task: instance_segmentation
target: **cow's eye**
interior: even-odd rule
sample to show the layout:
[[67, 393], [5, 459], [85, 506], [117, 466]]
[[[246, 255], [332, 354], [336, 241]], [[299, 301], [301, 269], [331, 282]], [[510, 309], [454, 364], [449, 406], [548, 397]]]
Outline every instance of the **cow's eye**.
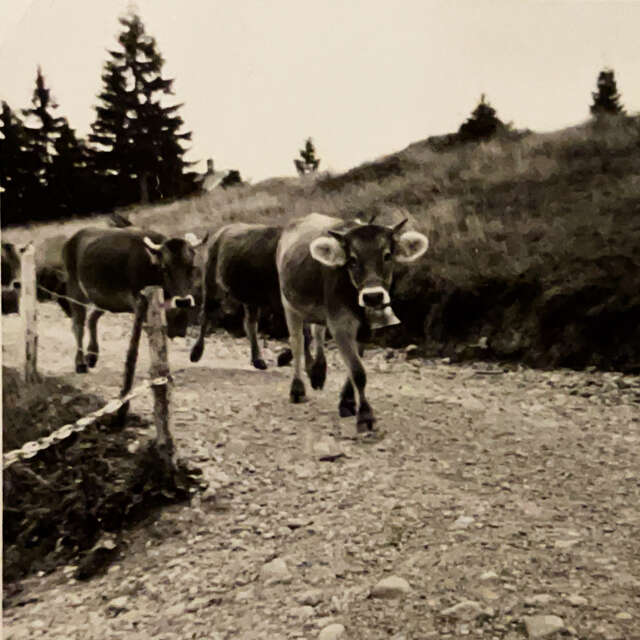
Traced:
[[383, 260], [386, 262], [390, 261], [392, 258], [392, 254], [390, 251], [386, 251], [383, 256]]
[[357, 265], [357, 260], [355, 257], [351, 256], [350, 256], [347, 261], [347, 266], [350, 268], [355, 268]]

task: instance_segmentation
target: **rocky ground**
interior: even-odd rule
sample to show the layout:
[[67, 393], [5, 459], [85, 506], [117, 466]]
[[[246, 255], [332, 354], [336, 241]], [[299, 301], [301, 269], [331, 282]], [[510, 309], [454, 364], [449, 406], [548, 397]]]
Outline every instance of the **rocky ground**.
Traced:
[[[217, 333], [208, 339], [204, 356], [196, 366], [189, 363], [189, 342], [178, 338], [170, 347], [174, 373], [174, 433], [180, 455], [202, 468], [210, 487], [187, 506], [166, 508], [159, 518], [126, 533], [126, 550], [106, 575], [77, 583], [72, 565], [19, 582], [3, 613], [3, 638], [249, 639], [510, 638], [570, 637], [607, 640], [640, 638], [640, 479], [637, 454], [640, 437], [640, 378], [613, 373], [534, 370], [481, 363], [461, 365], [408, 358], [405, 352], [376, 349], [366, 354], [369, 398], [379, 420], [377, 438], [357, 437], [354, 419], [338, 419], [336, 402], [345, 373], [335, 350], [330, 348], [327, 387], [301, 406], [288, 404], [289, 369], [253, 370], [246, 341]], [[101, 321], [102, 357], [95, 370], [83, 377], [72, 372], [74, 348], [68, 321], [53, 304], [40, 305], [39, 365], [43, 374], [62, 375], [73, 385], [108, 399], [118, 394], [131, 318], [106, 315]], [[20, 327], [17, 316], [3, 317], [3, 360], [8, 366], [18, 364]], [[133, 401], [132, 411], [151, 418], [149, 394]], [[145, 379], [149, 360], [144, 347], [138, 367], [138, 380]], [[267, 361], [273, 364], [280, 345], [272, 342]], [[154, 431], [137, 428], [141, 442]]]

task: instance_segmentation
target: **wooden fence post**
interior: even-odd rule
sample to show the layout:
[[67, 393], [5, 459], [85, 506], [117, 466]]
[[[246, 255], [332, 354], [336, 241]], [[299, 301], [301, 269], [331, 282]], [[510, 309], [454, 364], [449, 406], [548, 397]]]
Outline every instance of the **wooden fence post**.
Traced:
[[39, 382], [39, 376], [37, 370], [37, 344], [38, 340], [37, 325], [36, 269], [35, 262], [35, 247], [31, 242], [21, 253], [21, 274], [20, 279], [21, 283], [19, 309], [23, 325], [23, 334], [25, 349], [24, 374], [26, 383], [31, 384]]
[[[148, 336], [150, 352], [150, 376], [152, 380], [158, 377], [168, 377], [167, 384], [152, 387], [154, 399], [154, 420], [156, 427], [156, 445], [159, 455], [169, 465], [173, 464], [174, 447], [171, 434], [172, 415], [170, 406], [172, 383], [168, 361], [168, 353], [166, 327], [166, 316], [164, 306], [164, 294], [161, 287], [152, 287], [149, 297], [149, 308], [147, 314], [147, 323], [145, 329]], [[149, 291], [148, 287], [145, 292]]]

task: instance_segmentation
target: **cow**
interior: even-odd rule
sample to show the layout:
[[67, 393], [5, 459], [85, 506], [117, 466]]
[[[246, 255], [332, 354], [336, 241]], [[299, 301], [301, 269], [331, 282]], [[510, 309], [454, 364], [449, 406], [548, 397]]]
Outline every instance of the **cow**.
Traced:
[[[104, 311], [119, 313], [135, 311], [139, 295], [143, 288], [154, 285], [163, 286], [167, 307], [185, 310], [195, 305], [191, 292], [195, 250], [205, 239], [199, 240], [189, 232], [184, 238], [167, 238], [159, 233], [134, 228], [116, 229], [86, 228], [75, 233], [63, 246], [63, 258], [67, 275], [67, 295], [77, 302], [71, 302], [71, 314], [77, 349], [75, 360], [76, 372], [87, 373], [87, 367], [94, 367], [98, 359], [97, 323]], [[86, 358], [83, 353], [83, 339], [86, 309], [89, 305], [93, 306], [88, 321], [90, 337]], [[173, 336], [169, 326], [169, 337]]]
[[36, 264], [37, 300], [43, 302], [51, 300], [56, 300], [65, 313], [70, 317], [71, 313], [70, 305], [65, 296], [67, 276], [63, 258], [63, 247], [70, 236], [61, 234], [48, 237], [37, 243], [35, 260]]
[[1, 283], [3, 288], [20, 289], [20, 283], [21, 261], [16, 247], [13, 243], [1, 242]]
[[[402, 231], [407, 219], [393, 226], [375, 225], [373, 218], [367, 223], [346, 224], [343, 220], [316, 213], [293, 221], [284, 229], [278, 244], [276, 258], [283, 306], [290, 336], [294, 368], [290, 391], [290, 401], [296, 403], [305, 401], [305, 387], [301, 377], [301, 363], [303, 347], [303, 322], [316, 324], [316, 337], [321, 343], [325, 327], [330, 330], [348, 371], [348, 376], [340, 394], [339, 413], [341, 417], [356, 415], [358, 432], [373, 430], [375, 421], [374, 415], [365, 395], [366, 376], [361, 358], [363, 351], [362, 342], [370, 330], [399, 323], [390, 306], [390, 290], [395, 262], [410, 263], [421, 257], [428, 248], [428, 237], [416, 231]], [[357, 415], [354, 388], [358, 395]]]
[[[265, 307], [275, 310], [281, 310], [280, 293], [275, 258], [277, 244], [282, 231], [282, 227], [257, 224], [231, 223], [219, 229], [209, 243], [205, 267], [202, 276], [202, 302], [200, 314], [200, 334], [189, 355], [192, 362], [199, 362], [204, 350], [204, 343], [211, 312], [215, 310], [223, 294], [243, 304], [245, 333], [249, 340], [251, 351], [251, 365], [263, 371], [267, 366], [262, 355], [257, 335], [260, 312]], [[291, 361], [291, 354], [288, 349], [278, 356], [278, 363], [281, 367]]]
[[21, 264], [19, 253], [14, 244], [5, 242], [1, 242], [1, 269], [0, 273], [2, 288], [2, 314], [18, 313], [19, 309], [19, 299]]
[[[63, 234], [37, 241], [35, 255], [36, 277], [36, 290], [37, 300], [42, 302], [57, 298], [60, 305], [69, 316], [70, 310], [67, 300], [58, 296], [65, 293], [66, 277], [62, 256], [62, 248], [67, 239]], [[2, 266], [3, 300], [11, 297], [9, 295], [13, 289], [16, 300], [15, 311], [17, 311], [17, 293], [21, 288], [21, 266], [18, 254], [23, 249], [16, 250], [14, 245], [2, 243]], [[5, 286], [5, 278], [12, 277], [11, 285]]]
[[[168, 330], [168, 335], [171, 337], [186, 335], [187, 328], [192, 321], [192, 313], [176, 308], [171, 308], [166, 310], [166, 318]], [[117, 212], [113, 212], [109, 214], [108, 224], [110, 227], [121, 228], [126, 228], [133, 230], [143, 231], [148, 228], [136, 225], [126, 216]], [[199, 267], [197, 263], [194, 272], [194, 284], [199, 281]]]

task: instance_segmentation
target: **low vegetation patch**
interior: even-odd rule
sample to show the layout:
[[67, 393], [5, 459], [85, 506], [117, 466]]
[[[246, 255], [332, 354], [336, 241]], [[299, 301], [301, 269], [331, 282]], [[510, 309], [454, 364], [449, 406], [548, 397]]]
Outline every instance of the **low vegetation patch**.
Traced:
[[[17, 462], [3, 470], [3, 580], [6, 598], [11, 593], [11, 582], [36, 571], [49, 571], [63, 563], [75, 563], [75, 578], [84, 579], [104, 569], [123, 549], [121, 531], [153, 514], [160, 505], [187, 500], [198, 485], [198, 471], [185, 468], [167, 469], [160, 464], [153, 448], [140, 443], [137, 432], [145, 424], [135, 416], [130, 416], [124, 429], [112, 429], [108, 417], [27, 460]], [[3, 367], [3, 446], [5, 451], [19, 447], [91, 412], [105, 403], [98, 397], [81, 393], [76, 389], [55, 379], [45, 379], [41, 384], [26, 388], [15, 370]]]

